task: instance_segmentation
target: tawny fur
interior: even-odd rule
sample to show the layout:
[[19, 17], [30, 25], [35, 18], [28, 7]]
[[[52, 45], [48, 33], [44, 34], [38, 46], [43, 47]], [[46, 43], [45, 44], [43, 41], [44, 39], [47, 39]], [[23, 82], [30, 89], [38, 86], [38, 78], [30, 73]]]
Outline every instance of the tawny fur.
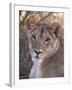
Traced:
[[[30, 50], [32, 58], [33, 64], [33, 65], [30, 72], [29, 77], [32, 78], [39, 78], [54, 77], [63, 77], [64, 75], [64, 37], [63, 32], [64, 34], [63, 23], [63, 14], [59, 13], [60, 14], [53, 13], [52, 15], [43, 22], [42, 23], [42, 24], [37, 25], [35, 29], [32, 28], [31, 30], [31, 28], [33, 24], [33, 23], [30, 22], [28, 25], [31, 26], [24, 32], [27, 34], [29, 41]], [[39, 59], [36, 59], [35, 56], [36, 55], [34, 51], [34, 50], [38, 50], [42, 52], [43, 53], [39, 54]], [[27, 22], [25, 20], [25, 23], [27, 23], [29, 22], [29, 17]], [[34, 16], [33, 19], [35, 20]], [[25, 30], [25, 25], [24, 28]]]

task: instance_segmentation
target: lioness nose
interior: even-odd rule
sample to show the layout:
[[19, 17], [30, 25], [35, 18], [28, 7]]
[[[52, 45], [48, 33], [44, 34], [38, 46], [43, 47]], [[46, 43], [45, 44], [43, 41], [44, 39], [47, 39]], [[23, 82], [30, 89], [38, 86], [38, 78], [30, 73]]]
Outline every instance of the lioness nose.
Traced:
[[43, 53], [41, 51], [34, 49], [34, 51], [37, 55], [37, 56], [41, 53]]

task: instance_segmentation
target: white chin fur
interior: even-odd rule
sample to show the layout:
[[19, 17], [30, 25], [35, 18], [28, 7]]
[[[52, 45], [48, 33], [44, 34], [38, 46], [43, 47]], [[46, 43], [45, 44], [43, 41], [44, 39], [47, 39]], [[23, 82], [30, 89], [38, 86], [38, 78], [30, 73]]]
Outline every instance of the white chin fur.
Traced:
[[40, 65], [41, 59], [39, 58], [34, 57], [37, 56], [35, 54], [33, 55], [32, 56], [33, 65], [29, 76], [31, 78], [40, 78]]

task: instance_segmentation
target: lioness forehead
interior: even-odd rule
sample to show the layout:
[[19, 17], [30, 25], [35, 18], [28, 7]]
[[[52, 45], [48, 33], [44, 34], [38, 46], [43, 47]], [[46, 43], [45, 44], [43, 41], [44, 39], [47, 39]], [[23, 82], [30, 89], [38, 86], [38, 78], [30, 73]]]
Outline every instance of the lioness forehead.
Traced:
[[[37, 25], [37, 28], [30, 33], [32, 35], [34, 34], [36, 37], [40, 37], [40, 38], [43, 37], [44, 34], [47, 34], [50, 33], [48, 32], [48, 27], [47, 24], [39, 24], [39, 25]], [[40, 37], [40, 36], [42, 36]]]
[[43, 40], [47, 37], [51, 39], [53, 38], [53, 36], [51, 32], [50, 32], [47, 24], [38, 24], [37, 28], [31, 33], [31, 35], [34, 34], [37, 38], [38, 39], [43, 39]]
[[48, 29], [48, 28], [47, 24], [40, 24], [36, 26], [38, 27], [34, 30], [39, 32], [42, 33]]

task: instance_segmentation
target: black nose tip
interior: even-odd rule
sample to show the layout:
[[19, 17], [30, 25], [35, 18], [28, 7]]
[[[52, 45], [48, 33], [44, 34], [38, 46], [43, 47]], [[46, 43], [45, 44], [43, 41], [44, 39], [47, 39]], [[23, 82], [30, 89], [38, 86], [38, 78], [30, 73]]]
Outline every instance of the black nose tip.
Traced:
[[37, 56], [41, 53], [43, 53], [41, 51], [37, 50], [34, 49], [34, 51], [37, 55]]

